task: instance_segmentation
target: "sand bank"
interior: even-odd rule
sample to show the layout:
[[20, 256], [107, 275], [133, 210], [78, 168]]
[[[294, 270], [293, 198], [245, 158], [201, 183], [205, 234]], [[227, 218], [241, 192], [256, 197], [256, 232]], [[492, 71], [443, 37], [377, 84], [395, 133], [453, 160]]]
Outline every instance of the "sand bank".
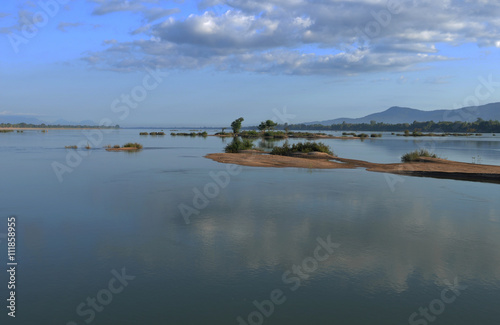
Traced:
[[322, 153], [302, 154], [298, 154], [294, 156], [277, 156], [259, 153], [218, 153], [214, 154], [210, 154], [205, 157], [221, 163], [226, 163], [257, 167], [273, 167], [282, 168], [287, 167], [317, 169], [358, 168], [365, 168], [369, 171], [380, 172], [412, 176], [428, 177], [463, 180], [496, 183], [500, 184], [500, 166], [474, 164], [451, 161], [443, 159], [422, 157], [419, 162], [403, 163], [383, 164], [373, 163], [365, 161], [336, 157]]

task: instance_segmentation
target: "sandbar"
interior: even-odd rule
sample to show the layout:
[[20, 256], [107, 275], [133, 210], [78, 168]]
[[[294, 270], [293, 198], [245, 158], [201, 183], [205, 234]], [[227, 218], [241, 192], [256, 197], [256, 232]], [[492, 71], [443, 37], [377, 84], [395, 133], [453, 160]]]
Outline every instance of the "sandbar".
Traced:
[[383, 164], [337, 157], [322, 153], [297, 154], [293, 156], [281, 156], [255, 152], [247, 153], [220, 153], [208, 154], [205, 157], [221, 163], [235, 164], [254, 167], [291, 168], [326, 169], [364, 168], [368, 171], [388, 173], [411, 176], [440, 178], [495, 183], [500, 184], [500, 166], [465, 163], [436, 158], [421, 157], [417, 162]]

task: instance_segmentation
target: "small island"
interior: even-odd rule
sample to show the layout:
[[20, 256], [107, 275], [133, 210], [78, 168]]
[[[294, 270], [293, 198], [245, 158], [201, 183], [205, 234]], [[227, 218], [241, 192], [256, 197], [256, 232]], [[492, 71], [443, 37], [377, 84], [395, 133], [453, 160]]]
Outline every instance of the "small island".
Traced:
[[106, 148], [106, 151], [137, 151], [142, 149], [143, 148], [142, 144], [136, 143], [127, 143], [121, 147], [118, 145], [114, 145], [116, 146]]
[[325, 144], [314, 142], [298, 143], [290, 146], [286, 143], [280, 147], [274, 147], [270, 153], [259, 150], [254, 150], [250, 142], [234, 138], [233, 142], [227, 145], [224, 153], [215, 153], [206, 155], [205, 157], [221, 163], [234, 164], [255, 167], [290, 168], [329, 169], [343, 169], [364, 168], [368, 171], [387, 173], [410, 176], [427, 177], [495, 183], [500, 184], [500, 166], [475, 164], [452, 161], [440, 158], [424, 150], [419, 150], [402, 155], [400, 163], [383, 164], [338, 157]]

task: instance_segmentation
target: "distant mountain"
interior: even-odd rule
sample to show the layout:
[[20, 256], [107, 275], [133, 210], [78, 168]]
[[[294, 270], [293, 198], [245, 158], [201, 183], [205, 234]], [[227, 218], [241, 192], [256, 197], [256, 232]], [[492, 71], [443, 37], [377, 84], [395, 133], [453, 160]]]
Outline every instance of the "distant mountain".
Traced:
[[0, 115], [0, 123], [5, 123], [16, 124], [20, 123], [33, 124], [41, 124], [46, 122], [40, 120], [37, 118], [31, 116], [19, 115]]
[[372, 114], [359, 118], [337, 118], [337, 119], [305, 123], [306, 125], [317, 124], [329, 125], [334, 124], [341, 124], [344, 122], [353, 124], [364, 123], [369, 123], [373, 121], [393, 124], [400, 123], [411, 123], [415, 121], [421, 122], [430, 121], [438, 122], [443, 121], [452, 121], [473, 122], [480, 118], [484, 120], [500, 120], [500, 103], [491, 103], [486, 105], [471, 107], [467, 107], [451, 110], [442, 110], [424, 111], [416, 109], [404, 107], [392, 107], [382, 112]]
[[78, 122], [73, 122], [62, 119], [59, 119], [53, 122], [49, 122], [41, 120], [33, 116], [23, 115], [0, 115], [0, 124], [3, 123], [17, 124], [22, 123], [39, 125], [43, 124], [50, 125], [67, 125], [76, 126], [80, 125], [93, 126], [98, 126], [95, 122], [90, 120], [86, 120]]

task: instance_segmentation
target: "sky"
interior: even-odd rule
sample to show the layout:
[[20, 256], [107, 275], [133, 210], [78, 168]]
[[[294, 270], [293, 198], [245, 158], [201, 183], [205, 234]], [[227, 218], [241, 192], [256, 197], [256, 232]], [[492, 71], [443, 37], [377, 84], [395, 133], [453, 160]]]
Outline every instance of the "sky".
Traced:
[[352, 0], [348, 1], [334, 0], [204, 0], [200, 1], [174, 0], [42, 0], [38, 1], [2, 1], [0, 8], [0, 115], [31, 115], [50, 122], [61, 118], [71, 121], [91, 120], [124, 126], [224, 126], [240, 116], [245, 118], [244, 124], [258, 124], [261, 120], [272, 119], [281, 123], [298, 123], [346, 117], [360, 117], [396, 106], [410, 107], [424, 110], [451, 109], [500, 101], [500, 2], [487, 0]]

